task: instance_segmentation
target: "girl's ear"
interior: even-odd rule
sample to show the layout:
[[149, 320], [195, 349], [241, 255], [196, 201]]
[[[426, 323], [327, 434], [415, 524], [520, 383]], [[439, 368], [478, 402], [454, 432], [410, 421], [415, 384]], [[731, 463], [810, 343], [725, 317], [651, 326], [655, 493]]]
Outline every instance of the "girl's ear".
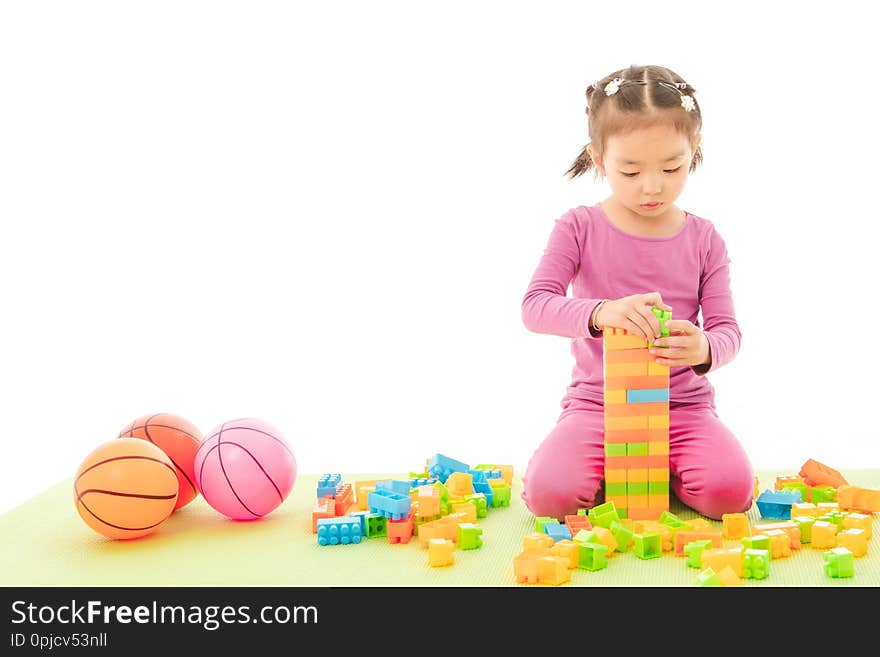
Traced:
[[596, 151], [591, 144], [587, 146], [587, 150], [594, 165], [599, 174], [604, 177], [605, 175], [605, 170], [600, 158], [597, 157]]

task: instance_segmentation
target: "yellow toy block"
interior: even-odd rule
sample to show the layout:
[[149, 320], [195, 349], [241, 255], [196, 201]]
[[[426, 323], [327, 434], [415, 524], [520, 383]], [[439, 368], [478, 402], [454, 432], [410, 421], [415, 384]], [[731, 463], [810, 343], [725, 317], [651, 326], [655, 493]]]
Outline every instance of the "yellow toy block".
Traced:
[[841, 529], [849, 529], [856, 528], [863, 529], [868, 540], [870, 540], [872, 536], [872, 519], [871, 515], [855, 512], [850, 513], [842, 519]]
[[470, 473], [454, 472], [448, 476], [445, 483], [450, 495], [454, 497], [464, 498], [474, 493], [473, 484], [473, 477]]
[[604, 404], [627, 404], [627, 393], [626, 389], [614, 390], [605, 389], [604, 394]]
[[653, 493], [649, 493], [648, 498], [648, 507], [654, 509], [659, 509], [668, 510], [669, 506], [669, 494]]
[[634, 469], [627, 469], [627, 482], [640, 483], [649, 482], [649, 474], [648, 469], [644, 468], [638, 468]]
[[606, 363], [604, 366], [605, 376], [610, 378], [615, 377], [642, 376], [647, 376], [649, 373], [649, 363], [645, 362], [635, 362], [633, 363]]
[[817, 516], [819, 516], [837, 512], [841, 510], [838, 502], [821, 502], [816, 505], [817, 507]]
[[804, 478], [798, 475], [781, 475], [776, 477], [774, 486], [774, 490], [778, 491], [783, 489], [784, 485], [788, 483], [801, 484], [806, 485]]
[[618, 546], [617, 541], [609, 529], [602, 527], [593, 527], [590, 531], [594, 532], [595, 536], [598, 538], [599, 542], [608, 547], [606, 554], [609, 558], [614, 553]]
[[782, 529], [768, 530], [764, 534], [770, 538], [770, 550], [772, 559], [782, 558], [791, 556], [791, 542], [789, 536]]
[[813, 548], [826, 550], [837, 547], [837, 539], [836, 534], [838, 530], [838, 526], [834, 523], [826, 521], [817, 521], [812, 524], [811, 535], [811, 542]]
[[554, 544], [550, 549], [550, 555], [557, 557], [561, 557], [567, 559], [567, 567], [574, 570], [578, 564], [578, 546], [572, 539], [561, 539]]
[[722, 533], [725, 539], [730, 539], [737, 540], [749, 535], [749, 523], [748, 518], [745, 513], [729, 513], [722, 515]]
[[433, 521], [427, 522], [420, 525], [418, 535], [420, 547], [428, 549], [430, 540], [436, 538], [443, 538], [455, 542], [457, 539], [457, 523], [448, 521], [449, 515]]
[[645, 534], [656, 533], [661, 535], [661, 547], [664, 552], [672, 551], [674, 547], [674, 538], [670, 526], [660, 523], [655, 519], [639, 519], [633, 521], [632, 529], [634, 533], [641, 534]]
[[623, 431], [648, 429], [650, 416], [607, 416], [604, 418], [606, 430], [616, 430]]
[[741, 578], [743, 571], [743, 555], [742, 546], [732, 548], [714, 547], [705, 549], [700, 553], [701, 563], [701, 570], [710, 567], [718, 573], [726, 567], [730, 567], [737, 578]]
[[864, 530], [860, 528], [851, 528], [840, 530], [836, 536], [838, 546], [847, 548], [853, 553], [854, 557], [859, 557], [864, 556], [867, 552], [867, 544], [868, 538]]
[[454, 554], [455, 544], [451, 540], [443, 538], [431, 538], [428, 544], [429, 558], [429, 566], [434, 567], [442, 567], [454, 564]]
[[669, 455], [669, 443], [662, 441], [650, 441], [648, 444], [648, 455]]
[[538, 551], [525, 551], [521, 553], [514, 558], [514, 570], [516, 581], [520, 583], [535, 584], [539, 584], [538, 571], [538, 559], [549, 554], [549, 549], [545, 549]]
[[571, 580], [571, 571], [568, 566], [568, 559], [558, 556], [548, 555], [537, 558], [537, 571], [539, 583], [552, 585], [556, 586]]
[[624, 329], [607, 327], [603, 331], [603, 335], [604, 345], [606, 350], [632, 349], [647, 349], [647, 341], [633, 334], [627, 333]]
[[669, 415], [667, 414], [665, 415], [654, 415], [648, 417], [648, 429], [669, 429]]
[[535, 532], [529, 532], [523, 538], [523, 547], [525, 552], [535, 552], [544, 550], [548, 550], [553, 546], [554, 542], [553, 538], [549, 535], [545, 533]]
[[462, 502], [460, 503], [452, 504], [452, 511], [456, 514], [462, 514], [463, 520], [460, 522], [469, 523], [477, 523], [477, 509], [475, 504], [471, 502]]
[[628, 503], [628, 497], [625, 495], [607, 495], [606, 493], [605, 501], [614, 503], [616, 509], [626, 508]]
[[716, 531], [715, 525], [706, 518], [695, 518], [689, 519], [685, 521], [687, 525], [690, 525], [693, 531]]
[[791, 506], [791, 517], [810, 516], [819, 516], [819, 510], [816, 504], [809, 502], [802, 502], [800, 503], [793, 503]]
[[645, 510], [650, 509], [648, 501], [648, 495], [631, 495], [627, 494], [627, 508], [631, 510], [632, 518], [637, 516], [632, 514], [632, 511], [638, 509], [643, 509]]
[[669, 471], [668, 467], [666, 468], [648, 468], [648, 481], [653, 482], [665, 481], [669, 481]]
[[606, 483], [623, 483], [627, 482], [627, 470], [623, 469], [610, 469], [605, 471], [605, 479]]
[[732, 566], [727, 565], [719, 571], [717, 571], [717, 575], [723, 587], [742, 587], [743, 585], [741, 579], [731, 567]]
[[368, 498], [369, 493], [375, 490], [376, 481], [363, 481], [359, 482], [355, 482], [354, 486], [356, 499], [356, 505], [358, 510], [363, 511], [369, 509]]
[[669, 370], [669, 366], [657, 363], [654, 361], [649, 361], [647, 369], [647, 374], [651, 376], [667, 374], [668, 376]]

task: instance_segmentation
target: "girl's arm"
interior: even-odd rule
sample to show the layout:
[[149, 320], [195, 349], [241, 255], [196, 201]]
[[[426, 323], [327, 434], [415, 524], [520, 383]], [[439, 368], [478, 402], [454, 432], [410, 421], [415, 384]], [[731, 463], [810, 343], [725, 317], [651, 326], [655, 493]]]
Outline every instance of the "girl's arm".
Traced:
[[580, 267], [581, 249], [574, 212], [568, 212], [556, 221], [543, 255], [534, 273], [522, 302], [522, 319], [525, 327], [534, 332], [572, 338], [591, 337], [601, 337], [601, 333], [593, 336], [589, 328], [589, 319], [594, 309], [602, 299], [570, 298], [566, 296], [568, 287]]
[[717, 231], [713, 230], [710, 237], [709, 250], [700, 283], [700, 306], [703, 319], [702, 329], [708, 340], [710, 351], [710, 363], [693, 367], [694, 373], [705, 374], [715, 370], [731, 361], [739, 351], [741, 340], [741, 333], [735, 316], [733, 299], [730, 287], [729, 259], [725, 243]]

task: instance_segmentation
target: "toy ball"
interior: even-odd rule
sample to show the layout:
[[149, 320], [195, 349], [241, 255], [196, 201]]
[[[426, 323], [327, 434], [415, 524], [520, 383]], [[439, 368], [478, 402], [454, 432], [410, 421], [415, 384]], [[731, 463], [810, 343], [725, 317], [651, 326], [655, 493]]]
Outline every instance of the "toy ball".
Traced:
[[195, 457], [195, 477], [196, 485], [208, 504], [223, 515], [235, 520], [253, 520], [263, 517], [279, 506], [289, 494], [296, 478], [297, 468], [294, 453], [278, 429], [260, 419], [243, 418], [226, 422], [212, 430], [202, 442]]
[[77, 470], [74, 482], [74, 498], [77, 510], [86, 524], [100, 534], [113, 539], [130, 539], [142, 537], [157, 530], [173, 512], [178, 495], [178, 482], [175, 467], [169, 458], [159, 447], [141, 439], [131, 438], [118, 438], [100, 445], [86, 457]]
[[201, 431], [191, 422], [183, 417], [166, 413], [141, 416], [119, 432], [119, 437], [131, 437], [143, 439], [157, 445], [170, 459], [175, 469], [179, 484], [178, 498], [174, 510], [181, 508], [193, 500], [198, 493], [194, 480], [194, 459], [203, 437]]

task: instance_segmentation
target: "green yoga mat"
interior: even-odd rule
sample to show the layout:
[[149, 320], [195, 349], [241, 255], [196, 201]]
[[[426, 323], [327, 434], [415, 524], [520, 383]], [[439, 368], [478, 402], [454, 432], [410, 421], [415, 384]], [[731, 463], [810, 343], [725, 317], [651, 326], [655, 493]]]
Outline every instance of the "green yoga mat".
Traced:
[[[417, 537], [407, 544], [390, 544], [386, 538], [371, 538], [356, 545], [318, 546], [310, 527], [318, 475], [300, 475], [286, 501], [267, 517], [253, 522], [235, 522], [220, 515], [200, 497], [171, 516], [153, 535], [129, 541], [112, 541], [97, 534], [80, 519], [72, 500], [72, 480], [65, 480], [0, 517], [0, 582], [4, 586], [408, 586], [419, 587], [442, 586], [519, 586], [514, 577], [513, 558], [522, 551], [522, 538], [534, 529], [534, 518], [519, 497], [521, 480], [514, 478], [510, 507], [489, 509], [487, 517], [479, 520], [484, 546], [474, 550], [454, 550], [454, 565], [438, 568], [428, 566], [428, 550], [420, 548]], [[821, 550], [804, 547], [788, 558], [772, 560], [767, 580], [743, 580], [744, 586], [880, 586], [880, 528], [874, 513], [873, 532], [867, 555], [855, 560], [855, 578], [834, 580], [824, 574]], [[667, 552], [657, 559], [641, 560], [630, 552], [613, 555], [604, 571], [574, 570], [567, 586], [694, 586], [698, 570], [686, 567], [686, 559]], [[842, 471], [851, 484], [880, 489], [880, 470]], [[343, 474], [343, 482], [406, 477], [401, 474]], [[697, 515], [674, 499], [670, 510], [685, 520]], [[763, 472], [758, 474], [764, 487], [771, 487], [776, 475], [792, 472]], [[761, 520], [756, 506], [748, 513], [753, 523]]]

